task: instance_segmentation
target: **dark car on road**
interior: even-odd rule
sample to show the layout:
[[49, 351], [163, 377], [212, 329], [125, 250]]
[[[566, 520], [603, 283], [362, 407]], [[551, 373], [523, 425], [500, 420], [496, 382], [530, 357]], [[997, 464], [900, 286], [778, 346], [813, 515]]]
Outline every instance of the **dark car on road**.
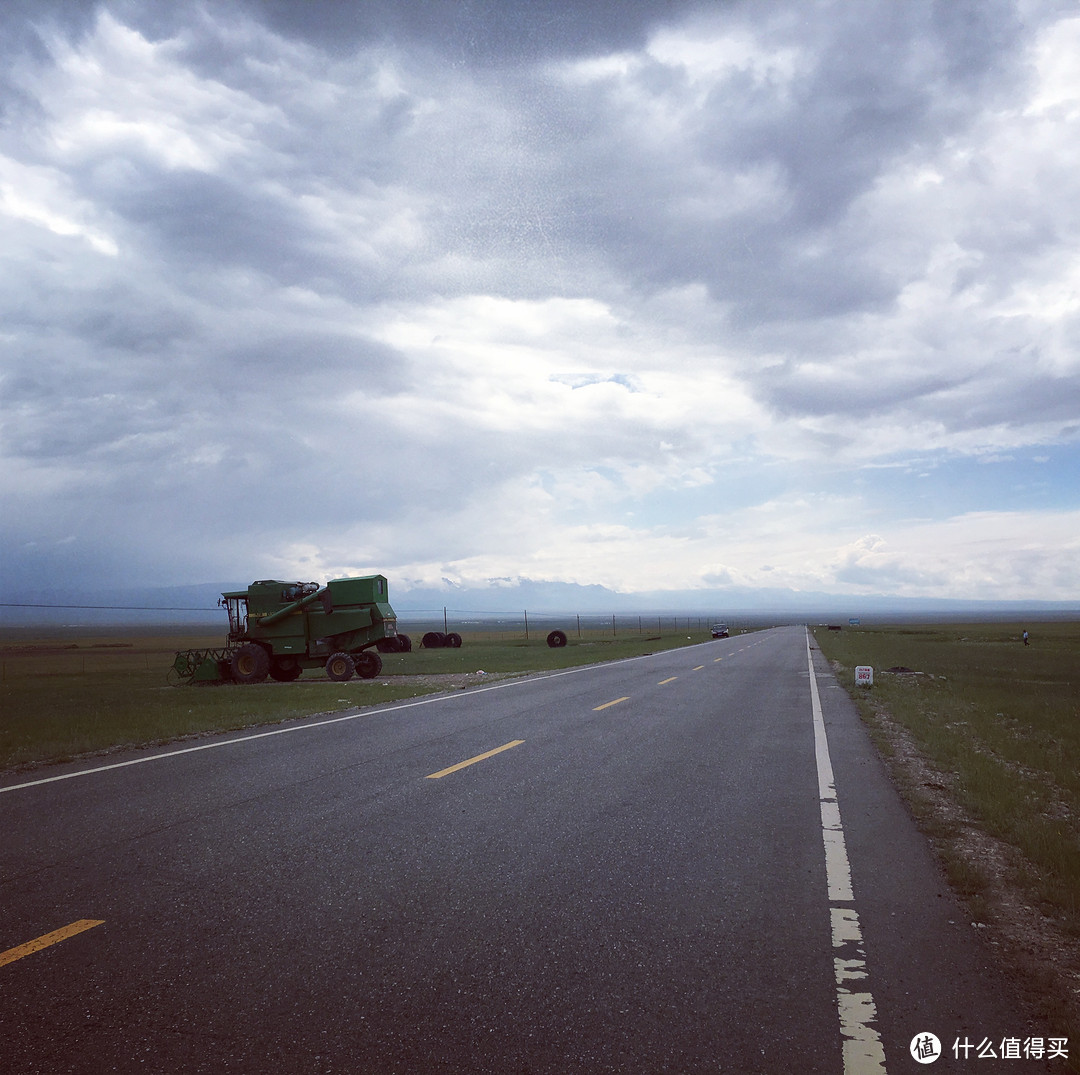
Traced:
[[729, 627], [725, 624], [714, 624], [710, 629], [712, 637], [713, 639], [729, 637]]

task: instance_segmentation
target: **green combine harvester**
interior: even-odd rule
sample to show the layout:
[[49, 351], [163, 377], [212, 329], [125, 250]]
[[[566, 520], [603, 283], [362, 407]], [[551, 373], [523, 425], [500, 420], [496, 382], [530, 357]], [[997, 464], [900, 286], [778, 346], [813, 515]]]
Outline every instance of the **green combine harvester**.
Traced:
[[229, 631], [224, 648], [181, 651], [176, 654], [170, 678], [199, 683], [223, 682], [260, 683], [268, 677], [281, 682], [294, 681], [305, 669], [323, 667], [331, 680], [347, 681], [354, 673], [367, 680], [379, 675], [383, 664], [375, 647], [397, 648], [396, 614], [388, 602], [386, 577], [376, 575], [332, 580], [322, 587], [317, 584], [271, 580], [253, 582], [246, 591], [224, 592], [218, 604], [228, 609]]

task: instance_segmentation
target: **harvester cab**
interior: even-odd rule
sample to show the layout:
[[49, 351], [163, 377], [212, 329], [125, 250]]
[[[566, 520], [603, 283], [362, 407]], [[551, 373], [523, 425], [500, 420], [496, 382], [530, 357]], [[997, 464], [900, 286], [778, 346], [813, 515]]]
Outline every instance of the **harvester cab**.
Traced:
[[[229, 621], [229, 641], [237, 643], [245, 641], [248, 633], [249, 615], [253, 616], [256, 623], [265, 617], [282, 610], [285, 605], [290, 612], [294, 607], [303, 607], [304, 599], [319, 594], [320, 588], [317, 583], [284, 583], [273, 580], [252, 583], [247, 590], [224, 593], [217, 604], [227, 610]], [[329, 590], [325, 589], [321, 592], [328, 598]]]
[[229, 629], [225, 647], [219, 650], [189, 651], [177, 654], [173, 669], [180, 678], [209, 682], [229, 680], [242, 683], [257, 683], [269, 677], [286, 683], [297, 678], [305, 668], [324, 667], [332, 680], [348, 680], [354, 673], [364, 678], [376, 678], [383, 666], [375, 647], [389, 639], [397, 640], [396, 615], [388, 602], [387, 581], [382, 575], [331, 580], [324, 588], [315, 583], [264, 580], [252, 583], [246, 590], [223, 593], [219, 604], [228, 611]]

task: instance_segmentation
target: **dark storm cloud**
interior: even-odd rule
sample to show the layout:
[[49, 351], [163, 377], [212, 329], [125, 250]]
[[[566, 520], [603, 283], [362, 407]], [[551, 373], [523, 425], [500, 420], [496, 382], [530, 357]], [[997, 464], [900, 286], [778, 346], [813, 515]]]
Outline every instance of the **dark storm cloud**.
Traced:
[[[941, 5], [864, 3], [831, 5], [828, 18], [805, 24], [786, 9], [771, 22], [770, 11], [739, 4], [730, 14], [735, 24], [764, 15], [757, 30], [763, 50], [798, 52], [795, 74], [782, 83], [779, 73], [766, 78], [737, 65], [714, 84], [669, 140], [643, 125], [626, 125], [624, 91], [629, 80], [649, 103], [661, 107], [690, 93], [689, 73], [655, 60], [633, 76], [614, 76], [558, 98], [560, 129], [576, 131], [561, 147], [576, 169], [572, 216], [589, 242], [604, 250], [625, 275], [650, 288], [701, 280], [719, 301], [734, 302], [736, 323], [809, 318], [875, 308], [890, 301], [908, 280], [871, 260], [876, 237], [843, 226], [854, 205], [898, 159], [914, 151], [927, 152], [963, 127], [985, 103], [982, 92], [989, 85], [991, 97], [1010, 93], [1025, 75], [1020, 58], [1025, 41], [1010, 3]], [[740, 207], [732, 186], [772, 185], [774, 193]], [[693, 211], [699, 205], [715, 206], [711, 219]], [[717, 21], [702, 18], [702, 31], [716, 30]]]
[[323, 408], [327, 400], [335, 400], [351, 392], [362, 392], [375, 411], [382, 397], [404, 391], [415, 382], [416, 372], [409, 361], [386, 345], [329, 331], [310, 330], [305, 332], [279, 332], [268, 338], [253, 340], [233, 340], [215, 356], [216, 381], [220, 393], [238, 396], [247, 393], [278, 400], [275, 407], [283, 417], [289, 414], [300, 416], [309, 404], [317, 410]]
[[290, 0], [247, 0], [246, 9], [286, 36], [301, 38], [336, 54], [367, 41], [383, 41], [401, 46], [419, 42], [456, 62], [503, 65], [553, 56], [577, 55], [591, 51], [640, 47], [652, 25], [702, 4], [669, 0], [586, 0], [577, 4], [560, 0], [412, 0], [406, 4], [392, 0], [361, 0], [355, 3], [295, 3]]
[[235, 180], [193, 171], [173, 171], [145, 177], [127, 187], [123, 199], [113, 207], [152, 241], [145, 254], [167, 261], [174, 270], [212, 264], [217, 267], [238, 264], [267, 275], [286, 285], [305, 281], [319, 274], [321, 260], [308, 246], [310, 233], [290, 199], [263, 193]]

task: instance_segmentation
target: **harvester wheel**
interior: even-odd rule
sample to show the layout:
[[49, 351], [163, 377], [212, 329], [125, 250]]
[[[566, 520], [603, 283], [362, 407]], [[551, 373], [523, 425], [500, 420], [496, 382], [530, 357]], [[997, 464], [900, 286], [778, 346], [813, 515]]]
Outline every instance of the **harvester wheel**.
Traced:
[[300, 676], [303, 669], [297, 660], [293, 657], [285, 657], [272, 660], [269, 673], [271, 678], [279, 682], [292, 682]]
[[230, 667], [231, 674], [234, 681], [247, 684], [262, 682], [267, 676], [270, 666], [270, 657], [264, 648], [258, 644], [249, 642], [240, 647], [231, 658]]
[[399, 634], [397, 637], [397, 648], [399, 652], [411, 652], [412, 648], [412, 642], [410, 636], [403, 634]]
[[426, 632], [422, 639], [422, 646], [427, 649], [440, 648], [444, 645], [445, 637], [439, 632]]
[[329, 678], [334, 681], [345, 681], [352, 677], [355, 670], [353, 659], [348, 653], [340, 652], [332, 655], [326, 663], [326, 671]]
[[355, 655], [354, 662], [357, 675], [364, 679], [372, 679], [378, 676], [382, 669], [382, 661], [378, 653], [371, 650], [367, 650]]
[[456, 632], [450, 632], [445, 637], [445, 645], [451, 648], [460, 648], [462, 644], [462, 637]]
[[567, 635], [561, 630], [552, 630], [547, 637], [547, 645], [552, 648], [560, 648], [566, 646], [567, 642]]

